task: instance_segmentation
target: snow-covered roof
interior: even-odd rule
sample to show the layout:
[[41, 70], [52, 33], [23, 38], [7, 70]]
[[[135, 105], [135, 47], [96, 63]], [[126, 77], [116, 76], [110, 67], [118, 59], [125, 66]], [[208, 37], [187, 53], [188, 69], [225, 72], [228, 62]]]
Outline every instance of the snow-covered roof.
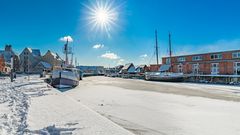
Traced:
[[40, 61], [39, 64], [41, 64], [45, 67], [43, 68], [51, 68], [52, 66], [52, 65], [46, 62]]
[[13, 52], [9, 51], [0, 50], [0, 55], [3, 55], [5, 61], [7, 62], [11, 62], [11, 57], [15, 54]]
[[168, 71], [169, 70], [171, 66], [169, 65], [164, 64], [166, 65], [161, 65], [159, 71], [161, 72]]
[[37, 57], [41, 56], [41, 53], [39, 49], [32, 49], [28, 47], [24, 49], [30, 50], [29, 51], [33, 56]]
[[136, 69], [141, 68], [145, 68], [147, 66], [145, 65], [139, 65], [139, 67], [138, 65]]
[[51, 51], [49, 49], [45, 55], [48, 54], [52, 55], [54, 58], [54, 59], [61, 60], [62, 60], [60, 56], [56, 53], [55, 53]]
[[127, 70], [132, 66], [134, 66], [133, 63], [129, 63], [125, 65], [122, 69], [123, 70]]
[[32, 54], [36, 56], [41, 56], [41, 53], [39, 49], [32, 49]]

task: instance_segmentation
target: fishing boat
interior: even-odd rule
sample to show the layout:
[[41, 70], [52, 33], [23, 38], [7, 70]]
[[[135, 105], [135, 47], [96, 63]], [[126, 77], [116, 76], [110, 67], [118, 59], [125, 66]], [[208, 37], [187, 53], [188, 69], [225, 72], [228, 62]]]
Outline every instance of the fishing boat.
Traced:
[[68, 88], [75, 87], [79, 85], [79, 80], [81, 80], [81, 75], [79, 70], [75, 68], [74, 67], [73, 65], [68, 63], [68, 54], [70, 54], [72, 53], [68, 46], [68, 39], [66, 43], [64, 46], [63, 52], [64, 52], [66, 59], [65, 57], [65, 62], [60, 66], [62, 67], [54, 67], [53, 71], [52, 72], [52, 79], [51, 83], [53, 87], [58, 88]]
[[74, 68], [61, 68], [53, 70], [52, 75], [52, 85], [57, 88], [66, 88], [75, 87], [79, 85], [80, 76], [79, 75], [78, 69]]
[[[170, 64], [161, 65], [159, 71], [153, 72], [146, 72], [145, 75], [145, 80], [157, 81], [174, 82], [180, 82], [184, 81], [184, 77], [183, 73], [175, 73], [171, 72], [172, 70], [172, 66], [171, 59], [172, 55], [171, 46], [171, 35], [169, 32], [169, 53], [170, 57], [169, 58], [170, 60]], [[158, 44], [157, 35], [157, 31], [155, 31], [156, 43], [156, 53], [157, 65], [159, 65], [158, 58]]]

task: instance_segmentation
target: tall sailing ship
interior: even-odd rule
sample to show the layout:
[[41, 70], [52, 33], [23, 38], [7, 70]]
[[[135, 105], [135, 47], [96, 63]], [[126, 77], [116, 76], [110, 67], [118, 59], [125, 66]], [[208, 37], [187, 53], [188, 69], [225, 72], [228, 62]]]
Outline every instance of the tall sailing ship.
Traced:
[[[175, 73], [171, 72], [173, 71], [172, 61], [171, 61], [172, 56], [171, 41], [171, 35], [169, 32], [169, 64], [161, 65], [159, 71], [153, 72], [149, 72], [145, 73], [145, 79], [147, 80], [158, 81], [175, 82], [180, 82], [184, 80], [184, 76], [183, 73]], [[157, 31], [155, 31], [156, 44], [155, 48], [156, 46], [156, 53], [157, 65], [159, 65], [158, 58], [158, 44], [157, 35]]]
[[71, 64], [69, 64], [68, 59], [68, 55], [71, 54], [72, 54], [71, 49], [70, 50], [68, 43], [69, 45], [68, 39], [65, 45], [64, 44], [63, 52], [65, 55], [65, 60], [61, 67], [54, 67], [52, 74], [52, 86], [58, 88], [64, 88], [75, 87], [79, 85], [79, 80], [81, 79], [80, 72], [78, 69], [74, 68], [71, 61]]

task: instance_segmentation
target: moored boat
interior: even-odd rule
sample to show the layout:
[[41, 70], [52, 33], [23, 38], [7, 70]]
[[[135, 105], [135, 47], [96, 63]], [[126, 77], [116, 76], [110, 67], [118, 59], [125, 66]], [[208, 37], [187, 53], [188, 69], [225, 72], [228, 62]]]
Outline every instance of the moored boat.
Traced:
[[82, 73], [76, 67], [75, 69], [72, 63], [72, 59], [71, 62], [71, 64], [68, 63], [68, 54], [72, 54], [68, 46], [68, 39], [66, 43], [64, 46], [64, 47], [63, 51], [66, 57], [65, 59], [65, 63], [62, 63], [61, 67], [54, 67], [53, 71], [52, 72], [51, 81], [51, 85], [56, 88], [68, 88], [75, 87], [79, 85], [79, 82], [82, 78]]
[[182, 82], [184, 79], [184, 77], [182, 73], [178, 73], [164, 72], [166, 73], [162, 72], [148, 72], [145, 74], [145, 78], [146, 80], [157, 81], [172, 82]]
[[[160, 71], [152, 72], [146, 72], [145, 75], [145, 80], [159, 81], [172, 82], [180, 82], [184, 81], [184, 77], [183, 73], [174, 73], [170, 71], [172, 71], [171, 56], [172, 58], [171, 43], [171, 35], [169, 32], [169, 48], [170, 54], [169, 52], [170, 57], [170, 61], [168, 65], [167, 64], [165, 65], [161, 65], [161, 66], [159, 70]], [[158, 48], [157, 35], [157, 31], [155, 32], [156, 36], [156, 50], [157, 64], [158, 66]]]
[[75, 87], [79, 85], [80, 75], [78, 69], [74, 68], [62, 68], [60, 69], [54, 69], [52, 75], [52, 86], [58, 88], [64, 88]]

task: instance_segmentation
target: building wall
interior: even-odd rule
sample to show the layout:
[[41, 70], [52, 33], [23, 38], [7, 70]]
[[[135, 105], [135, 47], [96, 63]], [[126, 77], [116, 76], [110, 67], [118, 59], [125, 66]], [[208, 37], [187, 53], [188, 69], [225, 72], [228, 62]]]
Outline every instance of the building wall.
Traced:
[[0, 72], [6, 72], [4, 71], [5, 67], [5, 63], [4, 58], [3, 56], [0, 56]]
[[159, 71], [160, 65], [151, 65], [147, 68], [152, 72]]
[[59, 60], [56, 58], [48, 51], [42, 58], [42, 60], [54, 66], [61, 66], [63, 62], [62, 60]]
[[34, 73], [35, 70], [34, 69], [35, 66], [40, 62], [41, 58], [41, 56], [37, 57], [39, 56], [33, 56], [33, 54], [28, 50], [30, 49], [25, 48], [21, 54], [20, 55], [20, 70], [21, 72], [30, 73]]
[[[199, 68], [198, 73], [201, 74], [211, 74], [212, 72], [212, 64], [214, 63], [218, 63], [218, 74], [230, 75], [235, 74], [234, 63], [236, 62], [240, 62], [240, 57], [236, 58], [233, 57], [233, 53], [239, 52], [239, 56], [240, 54], [240, 50], [234, 50], [236, 51], [217, 52], [213, 53], [201, 54], [188, 55], [182, 56], [178, 56], [172, 57], [171, 61], [172, 67], [172, 72], [179, 72], [179, 65], [181, 65], [182, 63], [183, 73], [188, 74], [194, 73], [193, 72], [193, 65], [195, 64], [199, 64]], [[163, 57], [162, 60], [163, 64], [171, 64], [167, 62], [169, 62], [169, 58], [167, 57]], [[215, 54], [219, 54], [223, 56], [219, 59], [214, 59], [212, 55], [214, 55]], [[198, 56], [202, 58], [201, 60], [194, 60], [192, 59], [196, 57], [194, 56]], [[183, 57], [186, 59], [183, 61], [179, 61], [180, 57], [181, 58]]]

